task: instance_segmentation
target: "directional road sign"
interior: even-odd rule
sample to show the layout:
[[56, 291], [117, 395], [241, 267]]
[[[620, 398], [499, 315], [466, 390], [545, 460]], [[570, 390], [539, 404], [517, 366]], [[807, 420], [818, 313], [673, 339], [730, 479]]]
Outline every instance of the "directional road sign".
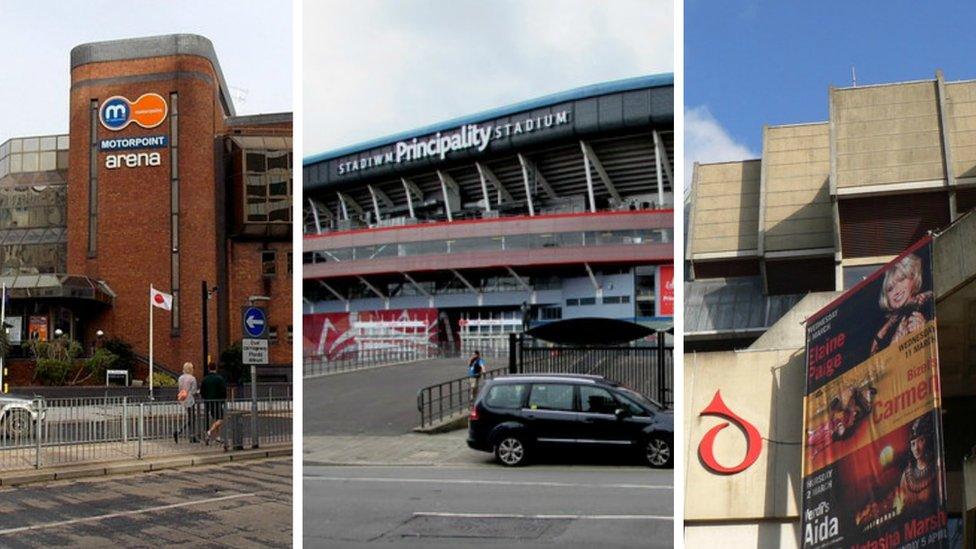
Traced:
[[245, 337], [254, 339], [267, 338], [267, 318], [264, 308], [250, 306], [244, 308], [242, 320]]

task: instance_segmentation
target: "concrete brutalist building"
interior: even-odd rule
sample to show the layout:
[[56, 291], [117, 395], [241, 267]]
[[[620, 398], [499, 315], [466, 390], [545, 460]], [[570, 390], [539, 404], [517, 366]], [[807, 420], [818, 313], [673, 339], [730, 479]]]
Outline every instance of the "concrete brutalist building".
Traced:
[[[762, 159], [695, 165], [690, 199], [686, 259], [690, 268], [685, 284], [686, 542], [695, 547], [716, 540], [740, 539], [743, 547], [772, 544], [788, 547], [800, 545], [800, 449], [804, 384], [804, 319], [889, 261], [931, 231], [935, 233], [935, 281], [951, 528], [961, 529], [966, 516], [966, 542], [971, 544], [976, 493], [976, 468], [966, 458], [976, 441], [976, 429], [972, 425], [976, 376], [976, 214], [965, 215], [976, 206], [976, 81], [947, 82], [939, 71], [934, 79], [828, 90], [829, 119], [823, 122], [763, 127]], [[699, 415], [718, 389], [731, 409], [757, 426], [764, 438], [763, 455], [752, 467], [734, 475], [715, 475], [697, 460], [697, 444], [717, 420]], [[716, 455], [732, 463], [741, 459], [745, 443], [732, 434], [716, 442]]]

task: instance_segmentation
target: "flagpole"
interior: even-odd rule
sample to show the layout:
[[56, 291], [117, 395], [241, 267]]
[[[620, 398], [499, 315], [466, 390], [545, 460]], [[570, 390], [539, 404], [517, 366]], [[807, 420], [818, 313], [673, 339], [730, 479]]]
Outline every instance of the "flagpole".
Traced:
[[154, 306], [152, 302], [153, 286], [150, 284], [149, 316], [149, 394], [150, 400], [154, 400], [154, 389], [153, 376], [154, 368], [153, 345], [153, 310]]

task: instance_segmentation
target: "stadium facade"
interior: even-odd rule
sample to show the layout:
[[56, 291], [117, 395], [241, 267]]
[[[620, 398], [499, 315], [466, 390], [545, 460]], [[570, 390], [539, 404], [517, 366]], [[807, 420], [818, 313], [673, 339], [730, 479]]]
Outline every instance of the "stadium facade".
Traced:
[[[813, 497], [803, 475], [804, 451], [816, 437], [804, 425], [807, 365], [820, 359], [805, 352], [808, 335], [803, 323], [863, 290], [870, 281], [880, 285], [879, 271], [931, 238], [931, 273], [923, 276], [934, 302], [941, 393], [936, 391], [946, 472], [947, 528], [940, 538], [941, 523], [926, 531], [926, 542], [911, 522], [900, 539], [935, 547], [973, 547], [976, 512], [976, 466], [970, 458], [976, 439], [971, 419], [976, 406], [972, 366], [976, 357], [976, 246], [976, 122], [976, 81], [949, 82], [937, 71], [935, 79], [879, 85], [828, 89], [829, 118], [826, 122], [764, 127], [761, 159], [695, 165], [690, 199], [686, 260], [691, 269], [685, 283], [686, 543], [693, 547], [741, 539], [740, 546], [820, 547], [828, 531], [805, 528], [823, 509], [801, 518], [803, 497]], [[864, 537], [901, 513], [902, 495], [884, 500], [880, 491], [866, 489], [844, 502], [858, 512], [843, 519], [862, 526]], [[864, 474], [896, 483], [903, 456], [888, 449], [856, 464]], [[738, 424], [745, 438], [731, 428], [716, 437], [717, 414]], [[733, 415], [716, 413], [718, 401]], [[877, 296], [868, 301], [878, 308]]]
[[[274, 377], [289, 377], [291, 360], [291, 113], [237, 116], [212, 43], [202, 36], [180, 34], [84, 44], [71, 50], [70, 122], [68, 134], [11, 139], [0, 145], [0, 232], [3, 280], [11, 296], [5, 313], [11, 340], [17, 346], [29, 338], [47, 339], [63, 333], [92, 349], [100, 336], [120, 338], [130, 343], [147, 364], [150, 285], [173, 296], [171, 311], [154, 315], [156, 367], [179, 373], [183, 362], [192, 361], [201, 376], [204, 366], [203, 306], [208, 307], [207, 353], [214, 362], [221, 352], [241, 337], [240, 308], [256, 295], [268, 309], [272, 331], [269, 362], [280, 367]], [[11, 384], [29, 382], [30, 369], [9, 372]]]
[[303, 277], [305, 354], [336, 358], [365, 349], [408, 345], [508, 352], [508, 334], [550, 320], [594, 316], [623, 319], [669, 328], [673, 311], [673, 182], [673, 78], [668, 74], [597, 84], [503, 107], [306, 158], [304, 162], [304, 226]]

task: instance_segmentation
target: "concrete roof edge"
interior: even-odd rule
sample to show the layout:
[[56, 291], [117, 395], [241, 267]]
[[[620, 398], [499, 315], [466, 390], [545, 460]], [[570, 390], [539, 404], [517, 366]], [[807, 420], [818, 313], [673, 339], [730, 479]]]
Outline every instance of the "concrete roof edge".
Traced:
[[153, 36], [130, 38], [81, 44], [72, 48], [70, 55], [71, 70], [84, 64], [140, 59], [176, 55], [193, 55], [205, 58], [211, 63], [218, 77], [221, 94], [229, 111], [229, 116], [236, 116], [235, 108], [212, 42], [206, 37], [195, 34], [169, 34]]
[[278, 113], [266, 113], [249, 115], [245, 115], [228, 117], [226, 121], [227, 125], [234, 126], [272, 124], [293, 123], [293, 112], [280, 112]]

